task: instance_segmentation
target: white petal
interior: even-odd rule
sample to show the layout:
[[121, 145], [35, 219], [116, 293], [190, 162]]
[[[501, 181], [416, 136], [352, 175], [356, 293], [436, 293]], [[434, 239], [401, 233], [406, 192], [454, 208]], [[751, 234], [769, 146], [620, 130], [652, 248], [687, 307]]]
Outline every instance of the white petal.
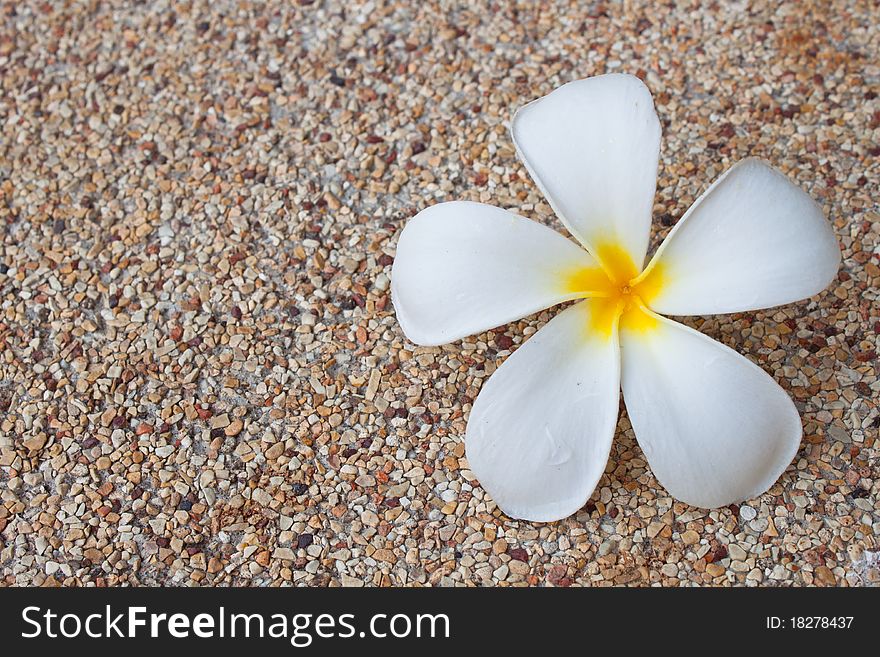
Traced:
[[559, 314], [515, 352], [485, 383], [472, 409], [467, 427], [466, 450], [469, 465], [483, 487], [508, 516], [536, 521], [551, 521], [566, 517], [581, 508], [589, 498], [606, 466], [618, 414], [619, 386], [619, 353], [616, 332], [609, 338], [598, 337], [589, 331], [591, 301], [584, 301]]
[[628, 75], [610, 74], [567, 83], [548, 95], [521, 108], [515, 115], [512, 126], [512, 136], [521, 157], [534, 180], [571, 233], [594, 254], [605, 244], [622, 245], [640, 270], [647, 250], [655, 189], [661, 129], [649, 90], [638, 78]]
[[656, 477], [672, 496], [693, 506], [715, 508], [755, 497], [763, 493], [779, 478], [796, 454], [801, 439], [801, 422], [793, 402], [778, 384], [758, 366], [731, 349], [694, 330], [654, 314], [656, 322], [652, 329], [640, 332], [621, 329], [622, 385], [625, 403], [636, 437]]
[[810, 297], [825, 288], [836, 276], [840, 259], [837, 240], [820, 207], [804, 192], [779, 172], [757, 159], [750, 158], [739, 162], [719, 178], [689, 209], [658, 250], [645, 275], [657, 266], [662, 283], [659, 292], [648, 304], [654, 311], [674, 315], [726, 313], [772, 307]]
[[577, 297], [578, 292], [565, 287], [566, 273], [597, 266], [588, 253], [552, 229], [499, 208], [473, 202], [452, 202], [435, 205], [421, 212], [407, 223], [400, 237], [392, 272], [392, 297], [398, 319], [407, 337], [416, 344], [440, 345], [516, 320], [553, 305]]

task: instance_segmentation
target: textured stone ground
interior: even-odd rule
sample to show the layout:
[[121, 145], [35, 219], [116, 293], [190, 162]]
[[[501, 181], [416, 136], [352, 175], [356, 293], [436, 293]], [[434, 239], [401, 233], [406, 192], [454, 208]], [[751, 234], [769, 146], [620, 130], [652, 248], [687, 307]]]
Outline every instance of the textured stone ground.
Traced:
[[[726, 3], [470, 3], [241, 2], [3, 2], [0, 8], [0, 579], [5, 585], [429, 585], [755, 585], [875, 585], [880, 581], [878, 445], [878, 156], [880, 152], [876, 10], [872, 2]], [[786, 172], [826, 208], [845, 255], [838, 279], [814, 299], [774, 310], [687, 320], [762, 366], [792, 395], [803, 417], [805, 436], [797, 459], [770, 492], [743, 505], [709, 512], [676, 502], [656, 483], [623, 413], [606, 473], [585, 509], [565, 521], [544, 525], [512, 521], [501, 514], [467, 469], [462, 438], [471, 404], [486, 377], [555, 310], [442, 348], [417, 348], [402, 337], [388, 295], [397, 235], [407, 219], [430, 203], [454, 199], [483, 200], [560, 227], [514, 154], [507, 127], [513, 110], [568, 80], [611, 71], [641, 75], [653, 92], [664, 130], [654, 233], [662, 237], [710, 181], [740, 157], [758, 154]]]

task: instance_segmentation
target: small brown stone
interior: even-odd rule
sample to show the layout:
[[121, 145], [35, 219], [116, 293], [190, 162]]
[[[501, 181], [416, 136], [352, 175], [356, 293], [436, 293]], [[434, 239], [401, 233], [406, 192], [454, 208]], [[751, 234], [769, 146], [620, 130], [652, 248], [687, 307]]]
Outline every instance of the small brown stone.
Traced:
[[83, 556], [85, 557], [94, 564], [98, 564], [103, 563], [104, 556], [102, 552], [94, 548], [88, 548], [83, 551]]
[[373, 553], [372, 557], [378, 561], [393, 563], [397, 561], [397, 558], [395, 554], [392, 550], [384, 549], [378, 549]]
[[713, 577], [718, 577], [722, 576], [726, 572], [724, 568], [720, 565], [716, 563], [708, 563], [705, 568], [706, 573]]
[[284, 444], [281, 442], [279, 442], [274, 444], [265, 451], [265, 455], [266, 459], [272, 461], [276, 460], [283, 454], [284, 450]]
[[45, 445], [47, 441], [47, 437], [45, 433], [40, 433], [32, 438], [28, 439], [24, 441], [24, 445], [28, 450], [32, 452], [36, 452], [42, 449]]
[[830, 586], [832, 587], [837, 585], [837, 579], [831, 569], [821, 564], [814, 569], [814, 574], [817, 584], [821, 586]]

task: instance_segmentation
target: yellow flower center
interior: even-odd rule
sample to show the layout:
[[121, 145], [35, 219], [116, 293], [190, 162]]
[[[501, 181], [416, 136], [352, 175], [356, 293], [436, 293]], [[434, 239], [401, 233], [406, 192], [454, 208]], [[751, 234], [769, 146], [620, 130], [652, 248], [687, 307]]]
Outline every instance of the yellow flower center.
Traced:
[[564, 275], [564, 285], [567, 293], [593, 299], [589, 329], [591, 334], [597, 334], [607, 338], [611, 336], [616, 322], [622, 329], [638, 332], [644, 332], [657, 327], [657, 319], [646, 310], [649, 303], [659, 292], [664, 282], [663, 266], [655, 265], [641, 273], [629, 253], [617, 243], [603, 243], [598, 246], [595, 253], [599, 266], [568, 271]]

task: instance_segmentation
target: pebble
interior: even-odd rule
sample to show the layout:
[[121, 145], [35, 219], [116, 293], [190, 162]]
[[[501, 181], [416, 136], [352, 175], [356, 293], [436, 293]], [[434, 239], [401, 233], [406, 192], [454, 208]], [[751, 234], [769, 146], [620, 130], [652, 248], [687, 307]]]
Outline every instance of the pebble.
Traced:
[[380, 273], [376, 278], [374, 282], [374, 286], [377, 290], [382, 291], [387, 290], [390, 284], [390, 278], [384, 273]]
[[363, 579], [356, 578], [351, 576], [347, 574], [342, 574], [340, 578], [343, 587], [363, 587], [365, 583]]
[[655, 538], [665, 526], [662, 522], [651, 522], [647, 528], [646, 533], [649, 538]]
[[665, 563], [661, 568], [662, 574], [668, 577], [675, 577], [678, 575], [679, 569], [678, 565], [675, 563]]
[[828, 566], [821, 565], [816, 567], [814, 571], [815, 581], [822, 586], [837, 586], [837, 578]]
[[740, 561], [744, 561], [747, 557], [747, 552], [741, 547], [737, 544], [731, 543], [727, 545], [728, 553], [731, 559]]
[[272, 554], [273, 558], [285, 560], [290, 561], [294, 561], [296, 558], [296, 554], [292, 549], [285, 547], [277, 547]]
[[719, 564], [714, 563], [706, 564], [706, 573], [713, 578], [723, 576], [726, 572], [725, 568]]
[[28, 439], [23, 442], [24, 447], [33, 452], [41, 450], [46, 444], [48, 438], [45, 433], [40, 433], [33, 437]]
[[700, 538], [699, 534], [693, 530], [688, 530], [681, 534], [681, 538], [682, 542], [686, 545], [693, 545], [699, 542]]
[[512, 560], [506, 564], [509, 569], [511, 574], [518, 577], [524, 577], [528, 575], [531, 571], [530, 567], [527, 562], [516, 560]]
[[751, 521], [757, 517], [757, 511], [753, 507], [746, 505], [742, 505], [739, 510], [740, 518], [745, 521]]
[[270, 461], [275, 461], [283, 454], [284, 450], [284, 444], [281, 442], [279, 442], [274, 444], [266, 450], [265, 455], [266, 459]]

